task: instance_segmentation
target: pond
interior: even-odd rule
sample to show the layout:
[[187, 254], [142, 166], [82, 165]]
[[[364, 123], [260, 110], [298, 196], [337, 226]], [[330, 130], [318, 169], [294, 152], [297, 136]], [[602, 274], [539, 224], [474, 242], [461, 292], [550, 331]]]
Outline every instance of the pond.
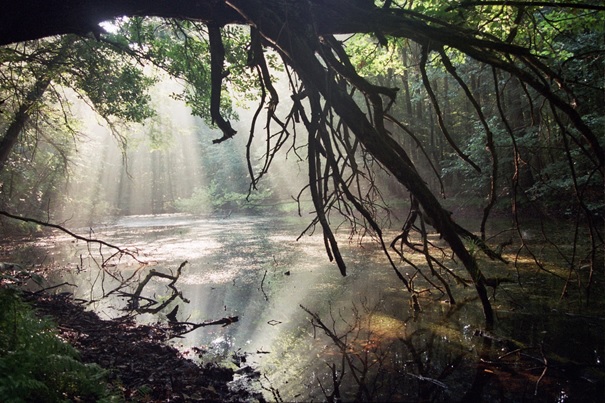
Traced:
[[[339, 237], [349, 274], [343, 278], [335, 264], [328, 261], [320, 234], [299, 236], [307, 222], [288, 218], [231, 216], [222, 218], [204, 218], [185, 215], [125, 216], [115, 223], [90, 230], [87, 236], [134, 250], [142, 264], [127, 256], [112, 256], [115, 250], [81, 242], [60, 234], [21, 247], [20, 259], [24, 264], [55, 267], [50, 280], [56, 284], [70, 283], [54, 290], [74, 292], [76, 298], [96, 301], [89, 306], [103, 317], [123, 316], [129, 295], [114, 293], [108, 298], [101, 298], [126, 278], [143, 279], [151, 269], [172, 274], [186, 261], [176, 285], [188, 303], [178, 299], [157, 315], [141, 315], [140, 321], [166, 320], [166, 314], [178, 305], [177, 320], [195, 323], [237, 317], [238, 321], [226, 326], [205, 326], [172, 341], [185, 353], [202, 361], [219, 360], [229, 364], [233, 350], [246, 354], [246, 361], [262, 373], [255, 386], [262, 389], [268, 400], [297, 401], [353, 400], [376, 401], [602, 401], [604, 394], [604, 313], [558, 299], [556, 287], [540, 270], [528, 270], [529, 281], [503, 283], [492, 298], [497, 320], [494, 332], [484, 332], [481, 306], [471, 287], [455, 287], [456, 305], [447, 304], [445, 296], [433, 291], [420, 294], [420, 311], [411, 307], [410, 296], [387, 263], [380, 248], [369, 239], [349, 239], [346, 233]], [[171, 294], [165, 279], [153, 278], [141, 295], [161, 302]], [[516, 280], [517, 270], [507, 266], [506, 276]], [[553, 296], [548, 302], [540, 296], [544, 290]], [[134, 293], [134, 285], [121, 291]], [[105, 262], [105, 271], [98, 268]]]

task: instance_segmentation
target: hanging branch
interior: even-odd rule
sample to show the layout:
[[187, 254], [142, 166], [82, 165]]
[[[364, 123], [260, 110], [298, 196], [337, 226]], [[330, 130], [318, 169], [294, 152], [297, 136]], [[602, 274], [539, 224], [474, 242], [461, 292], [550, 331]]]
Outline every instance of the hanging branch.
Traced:
[[259, 77], [261, 81], [261, 87], [269, 91], [270, 97], [268, 110], [271, 116], [273, 115], [279, 102], [279, 96], [273, 85], [270, 73], [264, 54], [261, 42], [262, 38], [257, 28], [251, 26], [250, 33], [250, 47], [248, 55], [248, 67], [256, 66], [260, 72]]
[[445, 124], [437, 98], [433, 91], [427, 74], [426, 67], [429, 50], [429, 46], [423, 46], [422, 48], [420, 65], [419, 65], [423, 83], [428, 94], [436, 114], [439, 126], [444, 136], [450, 145], [458, 155], [461, 158], [474, 168], [477, 172], [481, 172], [481, 168], [471, 160], [469, 156], [463, 153], [452, 138]]
[[[437, 259], [430, 251], [431, 248], [435, 250], [440, 249], [428, 241], [427, 234], [424, 223], [424, 218], [420, 211], [420, 207], [416, 199], [412, 197], [411, 202], [411, 209], [405, 221], [401, 232], [391, 242], [390, 247], [404, 262], [412, 267], [434, 287], [440, 289], [430, 279], [426, 277], [420, 268], [406, 257], [404, 253], [404, 246], [406, 246], [413, 252], [421, 253], [434, 273], [433, 264], [445, 271], [458, 283], [464, 286], [468, 286], [468, 281], [462, 278]], [[421, 243], [414, 243], [411, 237], [411, 230], [419, 232]], [[419, 229], [415, 224], [417, 220], [421, 220], [421, 225]], [[398, 241], [401, 245], [398, 249], [397, 245]], [[451, 299], [454, 299], [449, 292]], [[440, 278], [441, 282], [445, 279]]]
[[486, 134], [486, 145], [491, 157], [492, 165], [490, 176], [489, 202], [484, 209], [480, 227], [481, 237], [484, 241], [486, 237], [486, 223], [491, 210], [497, 201], [497, 196], [496, 189], [498, 177], [498, 155], [495, 148], [494, 139], [494, 135], [481, 108], [481, 107], [464, 81], [457, 73], [445, 51], [441, 47], [438, 52], [446, 69], [456, 80], [464, 92], [467, 98], [471, 103], [475, 110], [483, 127]]
[[424, 156], [426, 160], [434, 174], [434, 177], [438, 180], [440, 187], [440, 192], [443, 196], [445, 193], [445, 189], [443, 181], [441, 176], [432, 160], [428, 154], [425, 148], [422, 143], [413, 132], [397, 119], [389, 114], [385, 114], [385, 118], [387, 119], [400, 128], [412, 138]]
[[[423, 246], [422, 248], [422, 252], [429, 267], [432, 276], [436, 277], [445, 289], [449, 300], [449, 303], [453, 305], [456, 304], [455, 300], [450, 287], [447, 281], [437, 272], [432, 264], [432, 257], [429, 249], [428, 242], [428, 237], [427, 235], [423, 217], [420, 214], [420, 221]], [[435, 287], [438, 289], [440, 287]]]
[[[323, 130], [319, 132], [323, 134], [323, 143], [326, 149], [326, 158], [331, 167], [336, 185], [343, 193], [347, 199], [364, 218], [376, 234], [380, 243], [381, 247], [385, 253], [393, 270], [394, 270], [397, 276], [402, 282], [408, 291], [412, 291], [410, 285], [389, 255], [387, 248], [382, 235], [382, 230], [376, 221], [375, 221], [373, 216], [351, 192], [349, 187], [345, 182], [339, 172], [338, 162], [334, 158], [335, 153], [332, 147], [330, 139]], [[360, 173], [354, 170], [354, 174], [358, 174]]]
[[[275, 46], [281, 49], [295, 49], [288, 52], [286, 58], [291, 65], [298, 66], [307, 90], [323, 97], [343, 120], [368, 151], [394, 175], [401, 184], [405, 186], [417, 197], [423, 208], [434, 221], [436, 226], [455, 253], [461, 260], [471, 277], [483, 306], [487, 326], [492, 327], [494, 318], [493, 312], [484, 283], [485, 279], [477, 264], [465, 247], [458, 235], [450, 216], [443, 208], [413, 167], [407, 163], [407, 154], [397, 142], [385, 133], [378, 130], [370, 123], [355, 101], [340, 88], [315, 55], [314, 50], [298, 36], [288, 34], [288, 24], [284, 25], [279, 21], [263, 20], [265, 35], [269, 35], [278, 42]], [[242, 8], [245, 3], [238, 2]]]
[[[296, 147], [296, 124], [299, 120], [298, 111], [297, 107], [293, 106], [291, 110], [283, 121], [276, 115], [275, 110], [279, 102], [278, 94], [273, 86], [265, 58], [261, 48], [255, 51], [260, 52], [259, 56], [248, 56], [254, 60], [259, 59], [259, 65], [255, 66], [260, 85], [260, 98], [255, 112], [252, 119], [246, 149], [246, 159], [249, 174], [251, 178], [250, 191], [257, 188], [255, 187], [261, 179], [268, 171], [278, 153], [287, 142], [291, 139], [291, 145], [287, 152], [292, 151], [302, 162], [303, 158], [298, 153]], [[255, 172], [253, 167], [252, 154], [252, 145], [255, 135], [258, 119], [266, 104], [266, 110], [265, 125], [264, 129], [266, 134], [265, 145], [265, 152], [262, 157], [263, 163], [262, 167]], [[267, 89], [270, 94], [270, 99], [267, 106]], [[291, 83], [292, 83], [291, 72], [287, 71]], [[278, 129], [276, 131], [273, 124], [277, 125]]]
[[525, 85], [528, 85], [535, 90], [556, 108], [568, 116], [572, 124], [581, 134], [589, 144], [594, 156], [582, 149], [599, 170], [602, 176], [605, 165], [605, 151], [601, 145], [598, 138], [588, 125], [584, 121], [579, 113], [574, 106], [557, 95], [550, 84], [546, 79], [552, 79], [562, 86], [559, 76], [542, 63], [535, 57], [528, 54], [519, 56], [523, 64], [531, 68], [532, 71], [527, 71], [519, 67], [512, 61], [508, 59], [502, 59], [472, 49], [460, 48], [459, 49], [468, 53], [472, 57], [493, 67], [509, 73]]
[[[339, 74], [346, 78], [350, 84], [359, 89], [366, 97], [370, 102], [372, 106], [374, 124], [379, 131], [385, 132], [384, 123], [384, 109], [381, 95], [386, 95], [390, 100], [392, 104], [395, 100], [399, 88], [390, 88], [373, 85], [359, 75], [351, 63], [341, 43], [332, 36], [324, 36], [324, 40], [331, 46], [324, 46], [321, 54], [323, 59]], [[334, 56], [335, 52], [341, 60], [337, 60]]]
[[[261, 171], [258, 175], [254, 173], [251, 154], [254, 135], [257, 120], [265, 104], [267, 93], [267, 89], [275, 91], [272, 85], [265, 60], [261, 43], [261, 38], [256, 28], [252, 27], [250, 33], [251, 39], [250, 48], [248, 51], [248, 56], [247, 65], [251, 68], [255, 68], [257, 72], [257, 76], [259, 80], [260, 96], [256, 110], [251, 121], [248, 139], [246, 146], [246, 158], [248, 170], [251, 179], [250, 190], [255, 189], [257, 183], [265, 172]], [[270, 102], [278, 103], [278, 98], [272, 98]]]
[[221, 36], [220, 26], [211, 24], [208, 27], [210, 51], [211, 51], [211, 112], [212, 122], [216, 124], [223, 133], [221, 138], [213, 140], [213, 143], [217, 144], [229, 139], [236, 134], [236, 130], [233, 129], [229, 121], [225, 120], [221, 114], [221, 101], [222, 81], [228, 73], [223, 70], [224, 65], [225, 51]]
[[321, 196], [322, 194], [318, 174], [320, 149], [319, 147], [318, 132], [319, 122], [321, 111], [316, 100], [311, 99], [312, 117], [312, 121], [309, 120], [302, 109], [302, 104], [297, 100], [301, 116], [308, 131], [308, 154], [309, 182], [312, 199], [316, 212], [317, 218], [323, 230], [324, 238], [324, 244], [330, 261], [335, 259], [341, 273], [344, 277], [346, 274], [346, 265], [342, 257], [336, 240], [325, 214], [325, 209], [326, 203]]

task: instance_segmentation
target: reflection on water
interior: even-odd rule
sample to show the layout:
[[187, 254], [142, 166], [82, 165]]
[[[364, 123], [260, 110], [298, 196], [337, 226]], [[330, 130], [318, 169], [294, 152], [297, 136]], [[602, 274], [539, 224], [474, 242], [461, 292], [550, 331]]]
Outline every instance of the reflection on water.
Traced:
[[[453, 306], [442, 302], [446, 297], [426, 291], [421, 299], [422, 312], [411, 310], [408, 296], [374, 244], [349, 244], [346, 238], [340, 239], [350, 275], [342, 277], [335, 265], [327, 261], [320, 236], [297, 238], [306, 223], [265, 217], [198, 218], [182, 215], [124, 217], [113, 225], [95, 229], [91, 236], [138, 251], [139, 258], [149, 263], [146, 267], [127, 257], [109, 259], [110, 273], [95, 269], [114, 253], [109, 249], [78, 243], [61, 236], [39, 245], [45, 252], [37, 261], [70, 269], [57, 272], [53, 282], [76, 284], [75, 297], [98, 301], [91, 306], [103, 316], [121, 315], [126, 298], [99, 298], [131, 275], [144, 277], [150, 269], [173, 273], [182, 262], [188, 261], [177, 284], [189, 304], [179, 301], [179, 321], [200, 322], [238, 315], [240, 322], [224, 327], [213, 326], [200, 329], [175, 342], [185, 351], [202, 351], [201, 360], [220, 359], [236, 349], [248, 354], [248, 361], [259, 367], [266, 377], [261, 379], [269, 400], [321, 401], [326, 399], [390, 401], [519, 401], [523, 400], [562, 401], [597, 398], [603, 390], [603, 319], [567, 314], [564, 308], [536, 311], [531, 305], [531, 293], [515, 284], [505, 285], [494, 303], [499, 320], [494, 334], [483, 332], [480, 306], [471, 290], [456, 290], [460, 302]], [[159, 301], [169, 294], [165, 282], [157, 280], [145, 294]], [[148, 315], [141, 320], [158, 320]]]

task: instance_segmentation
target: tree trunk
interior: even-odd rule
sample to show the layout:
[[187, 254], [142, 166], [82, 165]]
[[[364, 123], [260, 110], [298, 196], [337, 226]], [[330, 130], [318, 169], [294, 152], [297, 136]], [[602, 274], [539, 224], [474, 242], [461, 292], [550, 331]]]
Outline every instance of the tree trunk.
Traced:
[[20, 134], [25, 127], [36, 105], [41, 99], [49, 85], [51, 80], [49, 78], [45, 78], [36, 82], [24, 101], [19, 108], [0, 143], [0, 173], [4, 170], [7, 161], [13, 148], [17, 142]]

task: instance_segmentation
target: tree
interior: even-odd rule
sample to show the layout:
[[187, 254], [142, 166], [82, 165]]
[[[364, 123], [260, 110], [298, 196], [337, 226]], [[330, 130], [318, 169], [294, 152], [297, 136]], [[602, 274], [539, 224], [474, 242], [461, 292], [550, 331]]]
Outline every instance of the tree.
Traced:
[[[143, 94], [153, 81], [143, 76], [141, 70], [119, 60], [120, 49], [73, 35], [68, 35], [57, 40], [49, 40], [37, 41], [29, 45], [7, 47], [3, 49], [3, 78], [0, 82], [2, 91], [5, 115], [9, 115], [11, 108], [14, 112], [12, 119], [7, 124], [6, 134], [0, 143], [0, 172], [4, 166], [19, 134], [25, 130], [33, 114], [44, 112], [44, 97], [48, 95], [48, 89], [56, 85], [71, 88], [81, 96], [85, 96], [96, 111], [107, 119], [116, 118], [139, 122], [152, 115], [152, 111], [148, 105], [149, 97]], [[62, 97], [56, 91], [52, 91], [55, 98], [61, 102]], [[26, 89], [15, 92], [15, 88]]]
[[[153, 16], [194, 21], [206, 30], [210, 55], [210, 117], [223, 133], [222, 142], [236, 134], [221, 109], [223, 82], [228, 75], [225, 65], [224, 27], [230, 23], [250, 26], [248, 64], [257, 74], [260, 103], [250, 131], [251, 139], [259, 116], [265, 107], [266, 127], [277, 127], [277, 134], [268, 137], [266, 164], [258, 173], [250, 170], [253, 188], [262, 177], [276, 153], [288, 141], [306, 143], [310, 190], [317, 216], [314, 222], [322, 228], [329, 257], [335, 260], [344, 276], [346, 267], [330, 224], [330, 211], [341, 212], [353, 226], [360, 225], [373, 230], [401, 281], [413, 292], [389, 253], [377, 216], [376, 189], [370, 165], [381, 166], [411, 193], [411, 210], [396, 241], [415, 249], [409, 235], [416, 228], [424, 238], [423, 247], [430, 268], [439, 261], [429, 254], [425, 223], [437, 230], [467, 270], [482, 302], [487, 324], [492, 325], [493, 315], [485, 288], [486, 280], [475, 259], [462, 242], [461, 236], [472, 238], [491, 258], [499, 258], [482, 240], [455, 223], [418, 171], [407, 151], [391, 132], [393, 125], [405, 130], [405, 126], [390, 114], [399, 90], [364, 78], [353, 64], [340, 34], [370, 34], [377, 45], [387, 48], [394, 42], [403, 39], [415, 43], [420, 55], [421, 78], [440, 131], [452, 151], [478, 171], [482, 169], [457, 144], [444, 118], [443, 103], [435, 93], [425, 68], [433, 58], [442, 63], [448, 76], [458, 83], [475, 110], [486, 132], [486, 145], [492, 156], [490, 201], [485, 210], [486, 219], [494, 201], [498, 162], [496, 158], [492, 129], [483, 114], [476, 96], [458, 73], [451, 56], [452, 52], [481, 63], [491, 70], [498, 110], [502, 111], [501, 76], [511, 77], [529, 97], [528, 103], [539, 102], [549, 106], [551, 117], [564, 145], [568, 169], [581, 212], [589, 225], [592, 242], [591, 264], [595, 264], [598, 245], [603, 239], [593, 212], [584, 202], [585, 183], [579, 183], [573, 158], [582, 158], [588, 176], [602, 181], [605, 155], [594, 125], [582, 116], [584, 110], [574, 92], [577, 87], [560, 68], [563, 62], [554, 51], [544, 56], [545, 45], [537, 42], [539, 28], [547, 21], [557, 34], [561, 23], [551, 21], [552, 13], [569, 13], [578, 28], [582, 24], [576, 13], [583, 13], [597, 20], [603, 17], [604, 6], [580, 3], [490, 1], [450, 3], [437, 0], [420, 4], [388, 0], [374, 3], [368, 0], [299, 0], [151, 1], [100, 1], [78, 2], [28, 0], [13, 5], [13, 10], [0, 16], [0, 43], [4, 44], [62, 34], [92, 34], [102, 39], [105, 35], [98, 25], [102, 21], [125, 16]], [[280, 100], [269, 73], [264, 47], [276, 52], [288, 68], [292, 102], [290, 111], [279, 117], [276, 107]], [[296, 136], [294, 122], [303, 122], [307, 132], [306, 141]], [[501, 121], [514, 143], [517, 136], [502, 112]], [[601, 45], [593, 56], [602, 61]], [[446, 275], [457, 276], [443, 265]], [[455, 299], [443, 281], [452, 303]]]
[[[73, 140], [80, 135], [71, 110], [72, 101], [77, 98], [83, 99], [102, 117], [106, 120], [122, 143], [126, 140], [115, 128], [116, 121], [140, 122], [152, 116], [154, 112], [149, 105], [150, 97], [145, 94], [154, 80], [144, 75], [142, 69], [123, 56], [124, 48], [74, 35], [66, 35], [62, 37], [49, 38], [3, 47], [0, 52], [2, 63], [0, 70], [0, 96], [3, 101], [0, 128], [5, 133], [0, 141], [0, 199], [6, 208], [13, 209], [19, 206], [22, 213], [40, 217], [52, 207], [50, 197], [69, 174], [69, 164], [73, 156]], [[36, 185], [28, 186], [28, 179]], [[28, 201], [14, 203], [20, 199]], [[42, 166], [37, 173], [36, 166]]]

